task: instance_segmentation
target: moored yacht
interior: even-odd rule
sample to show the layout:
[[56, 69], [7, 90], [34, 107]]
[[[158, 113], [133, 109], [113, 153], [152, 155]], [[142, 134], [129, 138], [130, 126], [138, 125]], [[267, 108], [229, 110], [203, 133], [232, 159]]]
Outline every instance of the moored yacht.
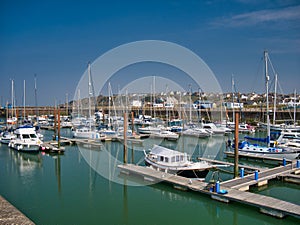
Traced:
[[160, 138], [168, 140], [174, 141], [178, 140], [179, 136], [179, 134], [166, 130], [161, 130], [158, 132], [154, 132], [150, 134], [150, 137], [155, 138]]
[[8, 131], [5, 131], [1, 133], [0, 138], [1, 143], [5, 144], [9, 144], [10, 141], [16, 137], [14, 133], [13, 135], [13, 133]]
[[90, 139], [100, 139], [100, 135], [99, 132], [96, 131], [90, 127], [86, 126], [81, 126], [77, 127], [74, 131], [73, 129], [73, 137], [77, 138]]
[[226, 131], [225, 128], [221, 127], [217, 127], [214, 123], [204, 123], [202, 127], [209, 132], [212, 132], [213, 135], [224, 135]]
[[17, 136], [9, 142], [8, 146], [14, 149], [19, 151], [30, 152], [38, 152], [42, 143], [42, 142], [38, 137], [34, 127], [32, 126], [27, 125], [19, 127], [14, 131], [14, 134]]
[[205, 178], [209, 171], [209, 169], [214, 168], [214, 166], [210, 164], [205, 161], [193, 162], [187, 154], [188, 153], [184, 153], [166, 148], [155, 144], [148, 154], [144, 150], [145, 156], [145, 163], [146, 165], [158, 170], [164, 171], [171, 174], [178, 175], [190, 178]]
[[[295, 151], [291, 151], [286, 149], [275, 147], [261, 146], [257, 144], [250, 144], [249, 142], [246, 141], [240, 142], [238, 148], [239, 152], [248, 154], [252, 155], [265, 156], [270, 157], [281, 158], [294, 159], [298, 157], [299, 155], [300, 154]], [[234, 144], [232, 147], [235, 148]]]

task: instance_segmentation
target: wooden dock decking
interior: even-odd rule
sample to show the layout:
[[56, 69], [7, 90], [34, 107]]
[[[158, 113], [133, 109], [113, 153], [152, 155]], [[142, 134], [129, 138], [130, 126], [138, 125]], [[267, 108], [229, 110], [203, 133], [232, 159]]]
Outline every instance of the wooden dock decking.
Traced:
[[[244, 204], [257, 207], [261, 210], [260, 211], [266, 214], [282, 218], [286, 215], [294, 216], [295, 217], [300, 218], [300, 207], [299, 205], [288, 202], [271, 197], [261, 195], [253, 193], [243, 191], [233, 188], [227, 186], [221, 183], [221, 187], [225, 186], [228, 193], [224, 194], [220, 194], [209, 190], [209, 184], [205, 182], [196, 181], [191, 179], [159, 171], [153, 169], [148, 167], [144, 167], [131, 164], [127, 164], [123, 165], [118, 165], [122, 173], [129, 175], [129, 174], [141, 176], [146, 180], [160, 182], [166, 182], [174, 185], [174, 187], [180, 187], [184, 190], [190, 190], [201, 193], [205, 194], [210, 195], [213, 199], [225, 202], [234, 201]], [[288, 171], [284, 169], [283, 173]]]
[[222, 182], [221, 185], [227, 187], [233, 188], [246, 191], [247, 190], [249, 190], [249, 186], [254, 185], [262, 186], [267, 184], [269, 180], [273, 179], [281, 175], [286, 174], [300, 170], [299, 168], [296, 168], [296, 162], [292, 162], [294, 163], [288, 164], [285, 166], [281, 166], [266, 170], [262, 171], [258, 173], [258, 178], [256, 181], [254, 178], [254, 174], [251, 174], [246, 176], [242, 178], [241, 177], [226, 181]]

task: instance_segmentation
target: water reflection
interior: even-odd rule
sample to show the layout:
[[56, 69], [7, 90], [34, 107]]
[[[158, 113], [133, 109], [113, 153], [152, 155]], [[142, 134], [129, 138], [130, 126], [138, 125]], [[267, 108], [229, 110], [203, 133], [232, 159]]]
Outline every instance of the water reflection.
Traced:
[[12, 149], [8, 149], [11, 159], [14, 163], [13, 165], [15, 166], [18, 172], [21, 177], [27, 177], [32, 176], [33, 172], [38, 168], [41, 168], [42, 166], [42, 158], [40, 154], [38, 153], [32, 154], [34, 153], [19, 152]]
[[61, 161], [60, 156], [59, 154], [56, 158], [55, 156], [55, 173], [57, 180], [58, 189], [58, 193], [61, 194]]

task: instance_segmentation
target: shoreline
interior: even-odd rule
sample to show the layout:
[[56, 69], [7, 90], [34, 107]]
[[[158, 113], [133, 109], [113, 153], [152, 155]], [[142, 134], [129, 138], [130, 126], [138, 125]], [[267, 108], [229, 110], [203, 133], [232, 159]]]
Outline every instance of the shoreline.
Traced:
[[33, 225], [36, 223], [34, 223], [20, 211], [14, 206], [0, 195], [0, 224], [16, 224], [29, 225]]

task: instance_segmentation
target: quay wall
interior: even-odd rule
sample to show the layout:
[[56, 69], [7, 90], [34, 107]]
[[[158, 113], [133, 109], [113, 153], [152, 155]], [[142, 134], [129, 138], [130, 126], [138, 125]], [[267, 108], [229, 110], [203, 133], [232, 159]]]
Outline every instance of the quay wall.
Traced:
[[[161, 108], [146, 107], [142, 108], [134, 107], [130, 107], [126, 110], [129, 112], [134, 112], [134, 116], [141, 114], [154, 116], [159, 117], [163, 119], [170, 118], [168, 119], [177, 118], [189, 118], [189, 109], [183, 109], [175, 108], [171, 109]], [[241, 121], [254, 122], [261, 121], [259, 122], [264, 122], [265, 118], [266, 110], [259, 108], [245, 108], [241, 110], [240, 117]], [[25, 115], [49, 115], [54, 113], [54, 107], [50, 106], [42, 106], [37, 108], [35, 107], [25, 107]], [[276, 120], [283, 122], [292, 121], [294, 117], [294, 113], [292, 109], [290, 110], [285, 110], [281, 109], [276, 112]], [[214, 109], [201, 109], [201, 117], [206, 120], [209, 120], [213, 114], [213, 120], [216, 121], [221, 120], [220, 110]], [[101, 108], [97, 108], [97, 110], [100, 110], [106, 114], [110, 111], [112, 116], [116, 112], [119, 116], [123, 115], [125, 108], [113, 106], [109, 109], [109, 106], [102, 106]], [[60, 107], [60, 115], [70, 115], [72, 112], [72, 108]], [[232, 110], [226, 110], [226, 112], [222, 110], [224, 120], [226, 116], [231, 120], [233, 114]], [[16, 107], [15, 111], [20, 118], [24, 114], [24, 107]], [[192, 111], [192, 115], [194, 122], [199, 116], [200, 112]], [[0, 109], [0, 117], [4, 118], [7, 112], [5, 109]], [[296, 114], [296, 119], [299, 123], [300, 119], [300, 109], [297, 109]], [[273, 114], [274, 113], [270, 112], [270, 118], [272, 122]], [[11, 110], [8, 110], [8, 114], [11, 115]]]

